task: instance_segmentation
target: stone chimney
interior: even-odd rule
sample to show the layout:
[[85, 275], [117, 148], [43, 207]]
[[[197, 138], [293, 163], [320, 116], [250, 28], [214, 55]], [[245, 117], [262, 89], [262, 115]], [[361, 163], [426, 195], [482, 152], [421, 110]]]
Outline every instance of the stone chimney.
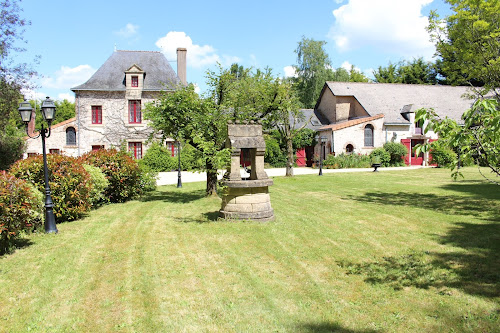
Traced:
[[185, 48], [177, 48], [177, 75], [180, 79], [182, 84], [186, 86], [187, 85], [186, 70], [186, 59], [187, 49]]
[[32, 109], [31, 119], [29, 123], [28, 122], [27, 132], [29, 136], [34, 136], [35, 128], [35, 121], [36, 115], [35, 108]]

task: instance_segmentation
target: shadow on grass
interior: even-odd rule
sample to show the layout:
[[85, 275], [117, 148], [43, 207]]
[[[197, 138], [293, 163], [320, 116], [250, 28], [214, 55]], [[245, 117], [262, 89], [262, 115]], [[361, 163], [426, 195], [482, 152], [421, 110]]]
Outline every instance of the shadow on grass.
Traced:
[[202, 198], [206, 197], [204, 190], [195, 190], [187, 192], [188, 191], [177, 190], [179, 191], [155, 191], [148, 194], [141, 198], [141, 201], [147, 202], [152, 201], [160, 201], [176, 203], [186, 203], [202, 199]]
[[350, 195], [346, 198], [359, 202], [370, 203], [383, 205], [402, 206], [409, 206], [415, 208], [421, 208], [440, 212], [448, 214], [461, 215], [471, 215], [484, 218], [497, 216], [497, 214], [488, 201], [481, 198], [474, 198], [463, 196], [443, 195], [439, 195], [431, 193], [399, 192], [395, 193], [375, 192], [369, 192], [362, 195]]
[[374, 330], [356, 330], [345, 328], [340, 325], [336, 323], [330, 323], [324, 322], [326, 323], [308, 323], [299, 325], [296, 329], [297, 332], [314, 333], [327, 333], [331, 332], [342, 333], [367, 333], [378, 332]]
[[4, 256], [5, 255], [11, 254], [15, 252], [15, 250], [20, 249], [26, 248], [34, 244], [31, 240], [24, 238], [18, 238], [13, 241], [11, 245], [7, 248], [4, 247], [6, 246], [0, 246], [0, 257]]
[[189, 217], [179, 218], [175, 219], [179, 222], [184, 223], [198, 223], [198, 224], [215, 222], [218, 221], [219, 217], [219, 211], [216, 211], [212, 212], [206, 212], [201, 214], [201, 216], [197, 217]]
[[459, 216], [473, 216], [485, 222], [457, 223], [443, 236], [436, 236], [439, 243], [461, 248], [467, 250], [443, 253], [416, 253], [393, 257], [385, 257], [376, 262], [359, 264], [353, 263], [338, 263], [346, 269], [348, 274], [360, 274], [366, 276], [365, 281], [369, 283], [381, 283], [388, 284], [397, 289], [409, 286], [424, 288], [432, 286], [440, 288], [445, 287], [458, 288], [470, 294], [492, 297], [500, 297], [500, 218], [497, 200], [500, 196], [498, 188], [493, 185], [482, 183], [467, 182], [442, 186], [446, 189], [473, 195], [469, 196], [458, 196], [400, 192], [394, 193], [371, 192], [361, 196], [350, 196], [349, 199], [361, 202], [383, 205], [416, 207]]

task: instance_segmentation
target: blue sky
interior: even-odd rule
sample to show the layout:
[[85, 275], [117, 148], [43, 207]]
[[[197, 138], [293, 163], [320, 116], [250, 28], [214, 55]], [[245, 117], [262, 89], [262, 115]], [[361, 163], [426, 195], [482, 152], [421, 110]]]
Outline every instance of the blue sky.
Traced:
[[38, 80], [39, 89], [26, 93], [28, 98], [49, 96], [55, 99], [75, 99], [70, 88], [83, 83], [97, 70], [112, 53], [115, 47], [120, 50], [162, 51], [176, 71], [176, 47], [186, 47], [188, 51], [187, 81], [198, 85], [203, 93], [205, 86], [205, 72], [209, 69], [214, 69], [217, 61], [226, 67], [235, 61], [246, 67], [264, 68], [269, 67], [279, 76], [291, 75], [290, 66], [296, 63], [295, 49], [302, 36], [327, 42], [326, 49], [334, 67], [354, 65], [366, 74], [370, 74], [372, 69], [405, 59], [422, 56], [431, 61], [434, 49], [425, 30], [429, 10], [434, 9], [443, 16], [450, 13], [449, 6], [441, 0], [366, 0], [260, 1], [204, 1], [100, 0], [73, 1], [61, 0], [23, 0], [21, 4], [24, 11], [22, 15], [32, 23], [25, 33], [27, 51], [21, 59], [31, 60], [35, 55], [41, 56], [40, 63], [35, 68], [42, 77]]

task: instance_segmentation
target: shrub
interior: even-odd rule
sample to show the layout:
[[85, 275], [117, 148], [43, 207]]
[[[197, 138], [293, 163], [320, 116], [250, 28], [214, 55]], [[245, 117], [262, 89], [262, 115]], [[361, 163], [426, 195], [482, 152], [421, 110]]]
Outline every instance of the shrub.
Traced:
[[386, 142], [383, 147], [389, 154], [390, 155], [389, 166], [403, 166], [405, 165], [404, 161], [404, 157], [408, 154], [406, 146], [400, 143], [390, 142]]
[[156, 190], [156, 185], [157, 177], [158, 173], [144, 165], [139, 165], [141, 172], [140, 184], [141, 192], [144, 193], [154, 191]]
[[390, 160], [391, 156], [384, 148], [380, 147], [375, 149], [369, 155], [373, 163], [376, 159], [379, 159], [381, 165], [386, 167], [391, 165], [390, 164]]
[[368, 155], [354, 154], [346, 154], [342, 153], [335, 156], [332, 154], [327, 156], [327, 158], [323, 161], [323, 165], [327, 168], [337, 169], [346, 168], [366, 168], [370, 167], [371, 163], [370, 157]]
[[154, 142], [148, 149], [143, 157], [139, 162], [140, 165], [150, 170], [157, 172], [164, 172], [171, 171], [177, 168], [177, 160], [171, 156], [171, 152], [165, 147], [156, 142]]
[[265, 149], [264, 161], [269, 164], [273, 167], [285, 167], [287, 162], [286, 154], [281, 148], [277, 139], [269, 135], [265, 135], [266, 151]]
[[435, 164], [439, 167], [451, 167], [455, 162], [457, 158], [456, 154], [453, 150], [437, 141], [432, 143], [432, 147], [430, 151], [431, 159], [431, 164]]
[[[199, 170], [205, 168], [204, 162], [198, 150], [189, 144], [186, 144], [181, 147], [181, 170]], [[175, 161], [175, 170], [179, 169], [178, 168], [178, 162], [177, 157], [172, 157]]]
[[9, 252], [12, 247], [14, 242], [19, 236], [21, 231], [29, 231], [42, 226], [43, 208], [43, 194], [37, 190], [27, 182], [17, 178], [4, 172], [0, 172], [0, 255]]
[[104, 195], [113, 203], [124, 202], [143, 193], [141, 186], [141, 171], [137, 162], [126, 153], [115, 149], [100, 149], [102, 150], [92, 151], [85, 154], [81, 157], [81, 163], [89, 164], [100, 168], [105, 175], [109, 183]]
[[[92, 190], [92, 183], [91, 176], [75, 158], [69, 156], [48, 154], [47, 160], [49, 171], [49, 183], [51, 190], [51, 195], [54, 206], [54, 214], [57, 222], [69, 221], [77, 219], [90, 210], [91, 205], [90, 194]], [[43, 158], [40, 154], [26, 159], [17, 161], [10, 169], [10, 173], [17, 177], [31, 182], [36, 188], [44, 193], [45, 189]]]
[[100, 168], [90, 165], [84, 163], [83, 167], [89, 174], [91, 178], [92, 185], [92, 189], [90, 193], [90, 200], [91, 206], [95, 208], [101, 206], [109, 201], [107, 197], [105, 196], [105, 192], [108, 186], [109, 186], [109, 182], [104, 174]]

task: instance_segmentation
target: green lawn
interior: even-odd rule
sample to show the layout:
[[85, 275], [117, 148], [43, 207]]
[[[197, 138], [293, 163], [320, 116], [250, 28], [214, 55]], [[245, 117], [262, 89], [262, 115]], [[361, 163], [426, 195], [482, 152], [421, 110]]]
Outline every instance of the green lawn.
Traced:
[[59, 235], [30, 235], [14, 253], [0, 257], [0, 332], [7, 332], [333, 332], [500, 332], [500, 186], [484, 182], [475, 169], [465, 169], [465, 180], [452, 181], [449, 170], [435, 169], [332, 174], [278, 178], [270, 189], [276, 221], [268, 223], [216, 221], [221, 199], [203, 197], [204, 183], [184, 184], [182, 190], [168, 185], [143, 200], [105, 206], [81, 220], [58, 225]]

